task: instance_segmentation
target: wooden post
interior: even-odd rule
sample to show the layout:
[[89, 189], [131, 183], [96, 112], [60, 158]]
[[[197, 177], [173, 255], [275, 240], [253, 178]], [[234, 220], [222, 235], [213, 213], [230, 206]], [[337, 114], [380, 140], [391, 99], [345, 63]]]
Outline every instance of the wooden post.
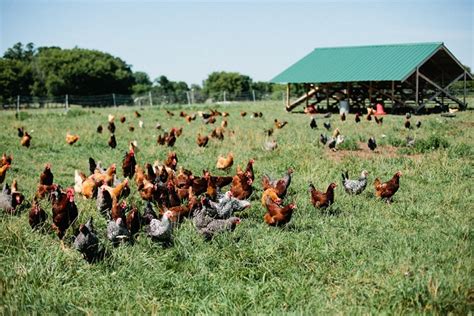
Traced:
[[117, 107], [116, 102], [115, 93], [112, 94], [114, 107]]
[[372, 81], [370, 81], [369, 84], [369, 106], [372, 107]]
[[290, 105], [290, 94], [291, 90], [290, 89], [290, 83], [287, 83], [286, 100], [286, 108], [288, 109]]
[[467, 94], [466, 87], [466, 71], [464, 71], [464, 80], [463, 95], [463, 101], [465, 107], [466, 105], [466, 92]]
[[17, 110], [16, 108], [17, 115], [19, 115], [20, 101], [20, 97], [21, 96], [17, 95]]
[[394, 107], [394, 102], [395, 104], [394, 99], [394, 81], [392, 81], [391, 90], [391, 104], [393, 110]]
[[329, 89], [327, 85], [326, 85], [325, 89], [326, 99], [327, 106], [327, 110], [329, 110]]
[[418, 105], [419, 99], [419, 94], [418, 96], [419, 90], [419, 69], [417, 66], [416, 73], [416, 82], [415, 99], [416, 104], [418, 107], [419, 103]]
[[149, 98], [150, 106], [153, 106], [153, 104], [151, 92], [150, 90], [149, 94]]
[[68, 95], [69, 94], [66, 94], [65, 103], [65, 108], [67, 112], [69, 110]]
[[253, 89], [252, 91], [253, 101], [255, 104], [256, 100], [255, 92]]
[[186, 91], [187, 101], [188, 99], [188, 105], [191, 105], [190, 95], [189, 91]]
[[305, 83], [305, 93], [306, 97], [305, 104], [307, 108], [308, 106], [308, 84]]

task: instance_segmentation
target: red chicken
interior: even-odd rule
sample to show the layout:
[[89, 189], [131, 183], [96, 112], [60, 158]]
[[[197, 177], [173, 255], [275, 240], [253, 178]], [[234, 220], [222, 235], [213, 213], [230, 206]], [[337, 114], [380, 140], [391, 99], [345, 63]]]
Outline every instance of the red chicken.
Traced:
[[234, 197], [241, 200], [246, 199], [252, 194], [253, 190], [252, 184], [253, 182], [250, 172], [241, 172], [236, 175], [233, 178], [230, 190]]
[[399, 170], [390, 180], [384, 183], [381, 183], [379, 178], [376, 178], [374, 182], [375, 192], [376, 196], [380, 198], [385, 199], [389, 204], [392, 200], [392, 198], [394, 194], [398, 191], [399, 187], [399, 180], [402, 174]]
[[51, 164], [49, 163], [48, 162], [45, 166], [44, 170], [40, 175], [40, 184], [43, 185], [52, 185], [53, 183], [54, 177], [51, 171]]
[[131, 179], [133, 178], [135, 171], [136, 162], [135, 155], [134, 145], [132, 144], [131, 143], [129, 152], [124, 156], [123, 163], [122, 162], [123, 175], [124, 177], [128, 177]]
[[178, 160], [176, 152], [169, 152], [167, 158], [164, 163], [165, 166], [175, 171], [177, 166]]
[[59, 188], [52, 194], [52, 206], [53, 222], [52, 227], [54, 231], [56, 231], [58, 237], [62, 240], [64, 236], [66, 231], [70, 226], [76, 219], [78, 215], [78, 210], [74, 201], [74, 188], [67, 188], [66, 192], [61, 191]]
[[309, 188], [310, 186], [311, 201], [312, 205], [317, 208], [326, 208], [330, 205], [334, 203], [334, 190], [337, 186], [337, 184], [335, 183], [331, 183], [328, 187], [325, 193], [316, 189], [312, 183], [310, 183]]
[[33, 203], [31, 209], [29, 213], [29, 223], [32, 229], [34, 229], [38, 227], [43, 224], [46, 220], [47, 219], [47, 215], [46, 213], [36, 201], [33, 201]]
[[266, 204], [267, 212], [264, 216], [264, 219], [267, 224], [271, 226], [279, 226], [287, 224], [291, 219], [293, 211], [296, 209], [296, 205], [293, 202], [285, 206], [281, 206], [272, 201], [272, 199], [268, 196], [266, 200]]

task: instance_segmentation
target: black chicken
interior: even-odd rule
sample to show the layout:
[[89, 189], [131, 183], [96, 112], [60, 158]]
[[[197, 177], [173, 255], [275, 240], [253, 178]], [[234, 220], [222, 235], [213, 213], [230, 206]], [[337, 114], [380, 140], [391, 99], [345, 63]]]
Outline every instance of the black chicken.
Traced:
[[375, 150], [377, 146], [376, 141], [374, 137], [370, 137], [372, 138], [369, 138], [367, 145], [368, 145], [369, 149], [373, 151]]
[[311, 129], [317, 129], [317, 125], [316, 121], [314, 117], [312, 117], [311, 120], [310, 125]]
[[323, 124], [326, 129], [329, 130], [331, 129], [331, 125], [330, 122], [324, 122]]

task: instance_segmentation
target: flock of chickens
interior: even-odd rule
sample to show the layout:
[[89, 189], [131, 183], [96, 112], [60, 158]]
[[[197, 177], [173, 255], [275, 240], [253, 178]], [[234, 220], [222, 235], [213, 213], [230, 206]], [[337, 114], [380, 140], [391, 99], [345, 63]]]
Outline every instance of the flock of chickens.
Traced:
[[[74, 187], [63, 188], [55, 182], [51, 164], [46, 164], [40, 175], [36, 192], [32, 200], [29, 215], [29, 224], [34, 229], [45, 228], [49, 217], [39, 202], [45, 200], [51, 204], [51, 227], [61, 241], [61, 247], [67, 231], [77, 219], [80, 211], [75, 204], [75, 195], [80, 195], [85, 199], [94, 199], [98, 213], [107, 220], [106, 236], [115, 247], [126, 241], [132, 242], [141, 231], [152, 239], [167, 246], [172, 245], [174, 231], [185, 218], [191, 219], [198, 233], [208, 239], [222, 232], [234, 230], [241, 221], [236, 215], [252, 205], [249, 200], [254, 190], [255, 178], [253, 166], [255, 161], [251, 158], [244, 169], [238, 166], [233, 176], [217, 176], [204, 169], [201, 176], [179, 165], [176, 152], [170, 152], [164, 162], [138, 163], [136, 157], [138, 151], [137, 142], [131, 142], [128, 151], [123, 158], [121, 166], [123, 179], [117, 178], [117, 167], [115, 163], [105, 167], [89, 157], [89, 169], [87, 173], [75, 169], [74, 178]], [[274, 179], [264, 174], [261, 181], [263, 191], [261, 203], [265, 210], [264, 221], [271, 226], [280, 226], [288, 223], [297, 207], [295, 203], [284, 203], [292, 179], [293, 169], [289, 168], [282, 178]], [[73, 247], [83, 254], [87, 262], [93, 262], [103, 257], [104, 253], [91, 217], [87, 222], [81, 225], [75, 235]], [[15, 179], [10, 186], [5, 183], [0, 196], [0, 209], [14, 215], [25, 199]], [[309, 198], [314, 208], [325, 209], [334, 203], [334, 190], [338, 185], [332, 182], [325, 191], [320, 191], [310, 182], [309, 187]], [[398, 190], [401, 173], [399, 170], [388, 182], [382, 182], [377, 178], [374, 183], [375, 195], [389, 202]], [[367, 188], [368, 172], [364, 170], [358, 179], [350, 179], [347, 171], [342, 174], [342, 185], [348, 194], [360, 194]], [[223, 119], [222, 124], [209, 135], [198, 135], [196, 142], [199, 146], [206, 146], [210, 136], [222, 140], [228, 120]], [[157, 143], [171, 147], [182, 132], [182, 128], [174, 128], [158, 136]], [[0, 161], [0, 183], [4, 182], [5, 176], [13, 161], [12, 155], [3, 154]], [[142, 211], [135, 205], [129, 205], [126, 200], [131, 192], [132, 182], [145, 205]], [[217, 158], [216, 168], [229, 172], [233, 164], [233, 153]], [[205, 124], [213, 124], [217, 116], [227, 117], [228, 113], [213, 112], [200, 114]], [[112, 149], [116, 147], [114, 116], [109, 116], [108, 129], [111, 134], [108, 144]], [[22, 145], [28, 147], [32, 137], [21, 127], [18, 132]], [[79, 136], [67, 133], [66, 141], [71, 145], [79, 140]], [[280, 129], [289, 123], [274, 119], [274, 128]], [[337, 143], [342, 141], [337, 128], [330, 141]], [[188, 123], [196, 118], [196, 114], [190, 115], [179, 113]], [[265, 131], [269, 137], [274, 132], [272, 128]], [[263, 116], [261, 112], [251, 114], [256, 118]], [[96, 131], [101, 134], [103, 129], [100, 124]], [[312, 119], [310, 125], [312, 129], [317, 122]], [[167, 110], [169, 117], [175, 114]], [[126, 119], [122, 117], [120, 122], [124, 123]], [[137, 119], [141, 115], [135, 112]], [[241, 112], [242, 118], [247, 113]], [[139, 126], [144, 127], [141, 120]]]

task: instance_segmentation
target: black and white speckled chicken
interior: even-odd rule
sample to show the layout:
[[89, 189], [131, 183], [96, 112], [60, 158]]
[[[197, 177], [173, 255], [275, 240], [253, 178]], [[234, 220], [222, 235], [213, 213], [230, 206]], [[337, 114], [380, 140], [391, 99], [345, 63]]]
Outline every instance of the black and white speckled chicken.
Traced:
[[209, 222], [207, 226], [198, 230], [200, 234], [201, 234], [208, 240], [212, 239], [215, 235], [226, 231], [234, 231], [237, 225], [241, 222], [239, 217], [231, 217], [227, 219], [214, 219], [210, 222]]
[[112, 206], [112, 198], [109, 192], [106, 188], [106, 186], [102, 186], [98, 189], [97, 193], [97, 197], [96, 202], [97, 209], [105, 218], [109, 219], [111, 218], [110, 213]]
[[360, 177], [357, 179], [349, 179], [348, 171], [343, 172], [342, 175], [342, 183], [345, 190], [348, 194], [352, 194], [356, 195], [362, 193], [365, 189], [367, 185], [367, 181], [368, 173], [365, 169], [361, 173]]
[[157, 219], [152, 219], [149, 225], [148, 230], [148, 235], [155, 241], [163, 242], [165, 244], [172, 244], [172, 234], [173, 226], [169, 218], [173, 216], [173, 213], [170, 211], [166, 211], [163, 215], [161, 220]]
[[150, 225], [150, 224], [153, 219], [157, 219], [158, 217], [156, 213], [153, 208], [153, 205], [149, 200], [146, 205], [141, 219], [142, 224], [145, 225]]
[[2, 192], [0, 192], [0, 210], [3, 210], [8, 213], [13, 214], [15, 213], [17, 208], [24, 200], [24, 195], [19, 192], [14, 191], [16, 190], [11, 190], [9, 186], [5, 183], [3, 187]]
[[121, 241], [130, 239], [129, 238], [129, 232], [123, 219], [123, 218], [119, 217], [114, 220], [110, 220], [108, 223], [107, 228], [107, 238], [112, 242], [114, 246], [117, 246]]
[[93, 262], [98, 257], [99, 253], [99, 240], [94, 229], [93, 224], [93, 218], [91, 217], [85, 224], [81, 225], [79, 229], [79, 234], [75, 238], [73, 245], [75, 249], [82, 253], [87, 262]]
[[244, 210], [246, 208], [250, 207], [250, 202], [246, 200], [240, 200], [233, 197], [233, 196], [230, 190], [224, 194], [218, 195], [218, 202], [209, 201], [210, 206], [207, 210], [212, 212], [210, 215], [217, 218], [224, 219], [230, 218], [234, 213]]

